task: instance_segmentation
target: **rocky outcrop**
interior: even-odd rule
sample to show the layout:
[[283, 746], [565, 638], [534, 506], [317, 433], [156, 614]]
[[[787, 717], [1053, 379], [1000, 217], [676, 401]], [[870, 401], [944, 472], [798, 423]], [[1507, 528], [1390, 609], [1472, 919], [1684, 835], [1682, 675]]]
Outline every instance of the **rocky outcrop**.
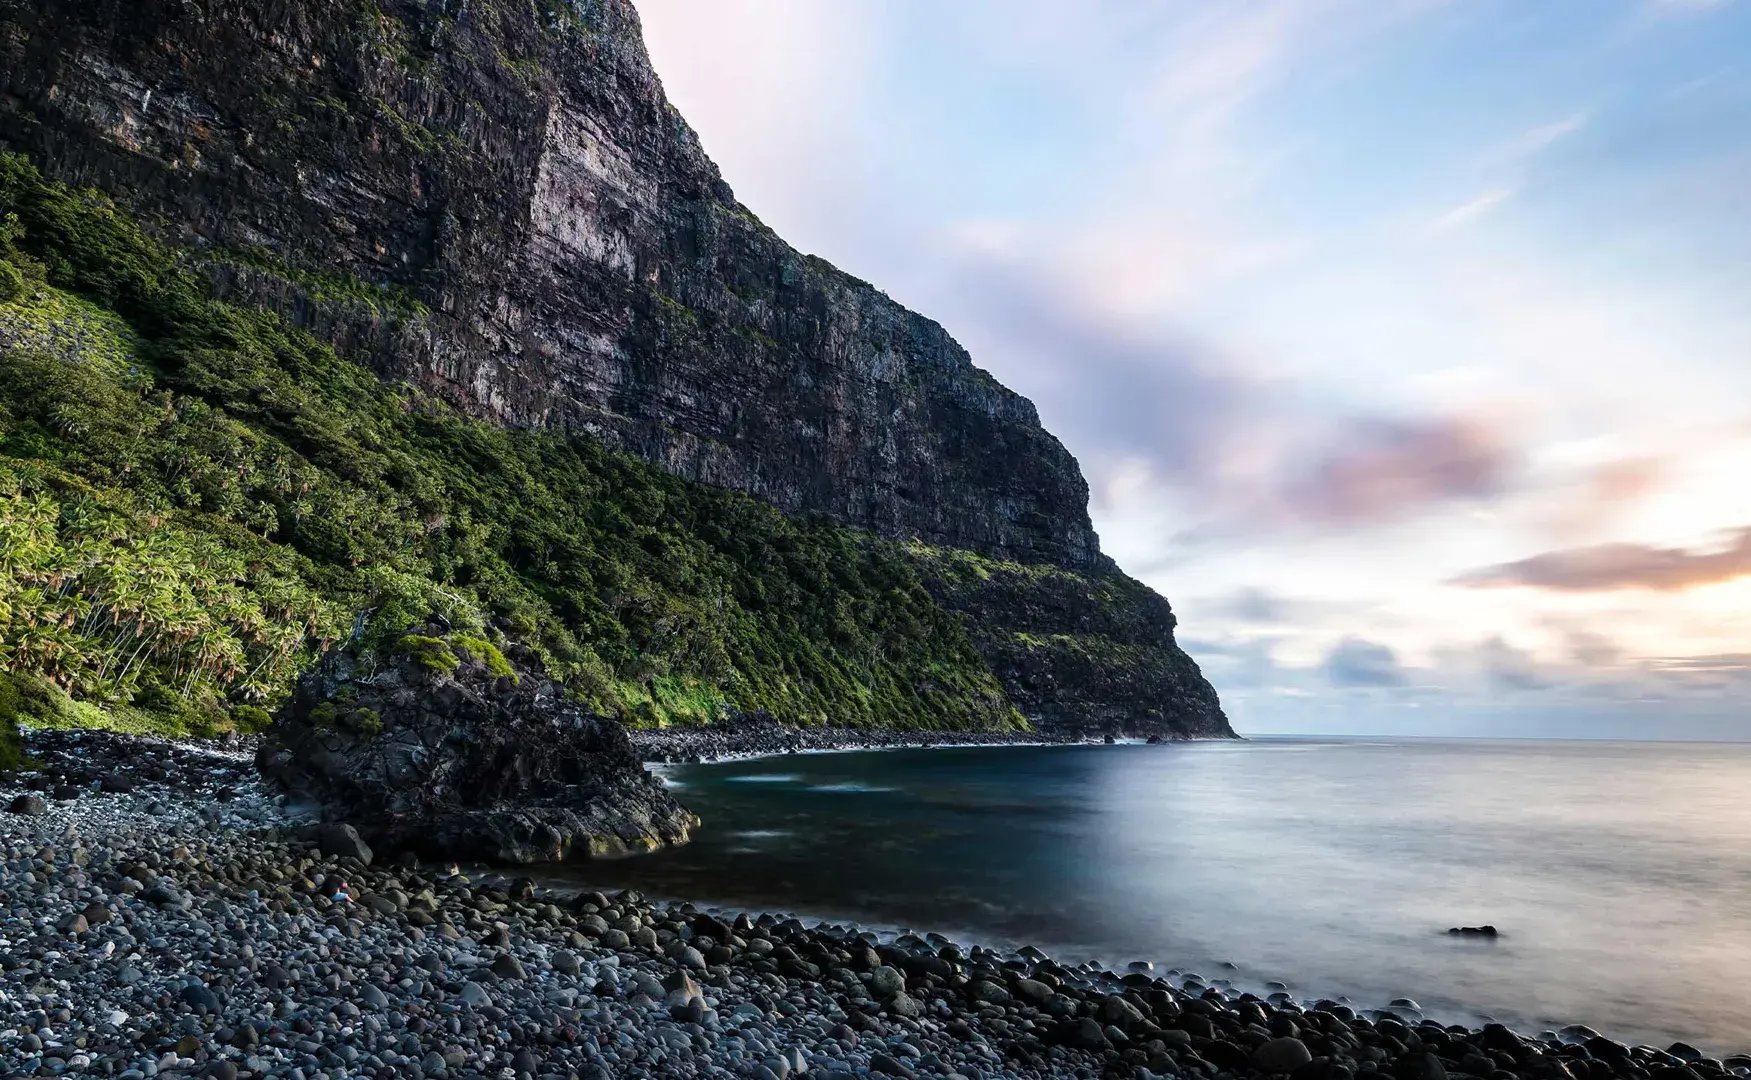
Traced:
[[1233, 734], [1215, 691], [1173, 637], [1177, 620], [1165, 598], [1118, 571], [1080, 572], [1052, 566], [993, 561], [963, 552], [934, 552], [921, 555], [921, 567], [934, 594], [947, 607], [962, 613], [974, 646], [1000, 680], [1013, 703], [1041, 729], [1060, 737], [1227, 738]]
[[317, 801], [329, 821], [353, 825], [370, 844], [446, 857], [522, 863], [626, 855], [686, 841], [696, 822], [641, 765], [623, 726], [581, 712], [545, 674], [537, 657], [517, 643], [503, 647], [434, 622], [375, 650], [343, 644], [305, 674], [257, 757], [263, 773], [290, 792]]
[[[407, 380], [494, 421], [584, 433], [690, 479], [752, 493], [792, 513], [820, 513], [861, 530], [1073, 573], [1096, 593], [1134, 598], [1145, 632], [1119, 651], [1069, 647], [1090, 633], [1080, 624], [1044, 625], [1052, 611], [1078, 618], [1062, 598], [1013, 595], [999, 606], [1041, 616], [1006, 637], [982, 627], [982, 650], [1025, 715], [1075, 731], [1227, 734], [1214, 693], [1174, 642], [1167, 603], [1118, 573], [1097, 546], [1080, 469], [1026, 401], [977, 367], [942, 327], [817, 258], [794, 251], [738, 201], [666, 98], [648, 60], [631, 0], [28, 0], [0, 0], [0, 147], [21, 150], [57, 178], [101, 188], [198, 254], [222, 296], [280, 311], [391, 379]], [[988, 606], [963, 606], [972, 626]]]

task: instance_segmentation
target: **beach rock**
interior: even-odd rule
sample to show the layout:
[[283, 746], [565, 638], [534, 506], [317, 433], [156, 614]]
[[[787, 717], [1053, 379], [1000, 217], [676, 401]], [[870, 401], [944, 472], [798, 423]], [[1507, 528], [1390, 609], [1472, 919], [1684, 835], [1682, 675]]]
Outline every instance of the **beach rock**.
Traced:
[[1487, 924], [1478, 926], [1461, 926], [1451, 927], [1446, 931], [1448, 935], [1469, 937], [1494, 938], [1500, 936], [1497, 928], [1492, 925]]
[[160, 908], [175, 910], [186, 910], [192, 906], [192, 900], [185, 894], [167, 883], [159, 882], [145, 892], [143, 897], [146, 901]]
[[1199, 1055], [1218, 1069], [1237, 1073], [1255, 1068], [1251, 1056], [1246, 1049], [1226, 1040], [1214, 1040], [1198, 1048]]
[[1044, 983], [1031, 979], [1023, 978], [1015, 981], [1013, 988], [1013, 994], [1020, 1002], [1037, 1007], [1046, 1003], [1053, 995], [1053, 990]]
[[1097, 1052], [1105, 1051], [1111, 1048], [1112, 1044], [1101, 1024], [1092, 1017], [1083, 1017], [1079, 1019], [1066, 1021], [1057, 1030], [1057, 1041], [1062, 1045], [1076, 1049]]
[[871, 1056], [869, 1066], [871, 1072], [901, 1078], [901, 1080], [914, 1080], [916, 1073], [891, 1055], [884, 1052], [878, 1052]]
[[319, 850], [326, 855], [337, 858], [350, 858], [369, 866], [373, 857], [372, 849], [366, 844], [355, 827], [349, 824], [330, 823], [319, 827], [317, 840]]
[[872, 994], [880, 1000], [886, 1000], [903, 991], [906, 987], [905, 977], [898, 969], [884, 964], [870, 973], [868, 985]]
[[682, 970], [676, 970], [664, 978], [660, 984], [664, 994], [664, 1003], [672, 1012], [678, 1009], [683, 1009], [702, 998], [702, 991], [690, 974]]
[[1396, 1080], [1448, 1080], [1448, 1074], [1445, 1066], [1435, 1054], [1424, 1051], [1419, 1051], [1402, 1055], [1394, 1064], [1392, 1074]]
[[1517, 1034], [1503, 1025], [1496, 1023], [1485, 1024], [1473, 1037], [1478, 1045], [1487, 1050], [1515, 1053], [1525, 1048], [1525, 1043]]
[[533, 651], [501, 636], [499, 644], [459, 631], [435, 616], [369, 653], [355, 641], [338, 646], [304, 674], [256, 758], [264, 775], [287, 791], [317, 801], [330, 821], [349, 821], [369, 843], [441, 857], [524, 863], [631, 854], [685, 841], [697, 821], [642, 767], [621, 724], [585, 713], [554, 683]]
[[1260, 1044], [1251, 1054], [1251, 1064], [1260, 1071], [1268, 1073], [1289, 1073], [1312, 1061], [1312, 1055], [1305, 1043], [1295, 1037], [1283, 1037], [1268, 1040]]
[[1609, 1039], [1599, 1036], [1595, 1036], [1584, 1040], [1581, 1044], [1594, 1059], [1619, 1065], [1630, 1063], [1633, 1059], [1628, 1048]]
[[47, 813], [48, 807], [46, 801], [39, 796], [31, 794], [22, 794], [15, 797], [8, 805], [8, 812], [25, 816], [41, 816]]
[[923, 1014], [923, 1004], [918, 999], [904, 992], [900, 992], [893, 995], [886, 1003], [885, 1007], [892, 1015], [908, 1018], [916, 1018]]
[[1102, 1022], [1126, 1030], [1144, 1022], [1144, 1017], [1141, 1011], [1124, 998], [1117, 995], [1109, 995], [1102, 999], [1098, 1008], [1097, 1015]]
[[479, 1009], [492, 1005], [492, 998], [486, 989], [476, 982], [468, 981], [463, 984], [457, 995], [458, 1000], [472, 1008]]
[[581, 961], [577, 955], [567, 950], [559, 950], [554, 953], [550, 961], [553, 970], [562, 974], [576, 976], [581, 970]]

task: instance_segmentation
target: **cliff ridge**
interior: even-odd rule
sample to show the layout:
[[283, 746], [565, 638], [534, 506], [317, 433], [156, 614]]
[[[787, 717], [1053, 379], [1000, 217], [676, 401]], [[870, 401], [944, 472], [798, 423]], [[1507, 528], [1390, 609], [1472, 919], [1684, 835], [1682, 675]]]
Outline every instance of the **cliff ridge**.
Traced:
[[[0, 0], [0, 143], [58, 182], [103, 191], [228, 308], [267, 311], [417, 397], [512, 431], [533, 458], [548, 435], [599, 443], [689, 482], [745, 493], [788, 514], [882, 539], [915, 568], [901, 573], [882, 554], [844, 593], [849, 598], [914, 572], [933, 601], [960, 615], [970, 634], [895, 682], [842, 651], [885, 606], [867, 602], [784, 629], [787, 659], [685, 655], [668, 623], [634, 592], [552, 564], [553, 542], [531, 554], [523, 538], [498, 536], [496, 556], [558, 627], [538, 643], [576, 642], [556, 673], [588, 672], [617, 709], [647, 697], [658, 719], [756, 702], [798, 720], [875, 686], [913, 715], [943, 693], [971, 693], [982, 725], [1007, 723], [994, 685], [1035, 722], [1110, 733], [1230, 734], [1214, 694], [1176, 644], [1167, 602], [1122, 575], [1098, 550], [1080, 469], [1027, 402], [979, 369], [941, 326], [783, 241], [740, 204], [660, 89], [629, 0], [98, 0], [70, 9], [51, 0]], [[89, 299], [104, 281], [53, 246], [52, 197], [41, 198], [17, 243], [19, 260], [41, 262], [44, 286], [17, 303], [69, 305]], [[411, 524], [385, 550], [421, 552], [411, 571], [450, 587], [474, 575]], [[262, 535], [322, 560], [335, 554], [308, 536], [321, 525], [271, 493], [254, 492], [279, 520]], [[443, 534], [458, 507], [401, 486], [399, 466], [385, 458], [383, 495]], [[234, 412], [242, 385], [220, 369], [159, 369], [207, 404]], [[308, 458], [302, 429], [270, 410], [245, 418]], [[116, 309], [142, 341], [157, 340], [144, 291]], [[763, 627], [767, 601], [739, 586], [732, 602]], [[660, 508], [630, 507], [631, 527], [662, 529]], [[510, 503], [464, 499], [490, 526]], [[66, 343], [41, 333], [11, 339], [53, 352]], [[694, 531], [706, 548], [725, 549], [705, 520]], [[785, 694], [770, 688], [763, 664], [780, 664]], [[615, 544], [616, 517], [592, 527]], [[988, 671], [964, 669], [969, 646]], [[329, 600], [359, 595], [331, 582]]]

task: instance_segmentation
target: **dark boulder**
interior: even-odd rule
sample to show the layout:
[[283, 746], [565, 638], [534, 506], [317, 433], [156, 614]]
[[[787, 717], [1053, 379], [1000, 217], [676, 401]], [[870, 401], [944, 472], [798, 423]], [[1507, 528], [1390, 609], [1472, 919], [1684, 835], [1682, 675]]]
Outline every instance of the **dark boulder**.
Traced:
[[1494, 925], [1485, 924], [1478, 926], [1458, 926], [1450, 928], [1446, 931], [1447, 935], [1477, 938], [1495, 938], [1499, 936], [1499, 932]]
[[528, 863], [632, 854], [686, 841], [697, 821], [643, 767], [620, 723], [590, 714], [565, 695], [530, 649], [501, 638], [496, 643], [434, 620], [371, 649], [352, 642], [335, 649], [304, 675], [256, 759], [268, 780], [320, 804], [327, 821], [349, 823], [372, 845], [438, 857]]
[[373, 858], [372, 849], [364, 842], [355, 826], [330, 822], [318, 828], [316, 837], [319, 850], [324, 854], [336, 858], [351, 858], [363, 865], [369, 865]]
[[1444, 1064], [1437, 1055], [1424, 1051], [1416, 1051], [1400, 1056], [1393, 1066], [1392, 1073], [1396, 1080], [1448, 1080], [1448, 1074]]
[[28, 794], [21, 794], [14, 798], [8, 806], [9, 813], [27, 816], [41, 816], [47, 813], [47, 803], [39, 796]]

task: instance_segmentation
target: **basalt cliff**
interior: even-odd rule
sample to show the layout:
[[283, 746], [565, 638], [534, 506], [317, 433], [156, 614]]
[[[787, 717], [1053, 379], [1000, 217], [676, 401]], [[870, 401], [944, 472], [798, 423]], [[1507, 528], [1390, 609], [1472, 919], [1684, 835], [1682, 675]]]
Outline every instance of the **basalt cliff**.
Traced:
[[[1177, 645], [1169, 605], [1100, 554], [1080, 469], [1027, 402], [977, 367], [942, 327], [782, 240], [739, 202], [661, 90], [629, 0], [0, 0], [0, 148], [9, 152], [0, 238], [0, 351], [39, 390], [0, 400], [0, 495], [14, 520], [55, 499], [55, 541], [89, 543], [67, 505], [94, 498], [132, 529], [222, 537], [249, 572], [224, 577], [256, 615], [212, 629], [235, 639], [236, 663], [212, 663], [173, 634], [150, 646], [92, 616], [72, 619], [91, 655], [28, 669], [62, 691], [131, 708], [204, 688], [214, 709], [271, 703], [324, 645], [450, 597], [488, 622], [513, 620], [579, 694], [638, 723], [764, 712], [790, 723], [844, 722], [968, 728], [1028, 724], [1073, 734], [1229, 736], [1216, 694]], [[116, 451], [57, 421], [55, 394], [96, 394], [94, 380], [116, 391], [130, 439], [185, 440], [183, 457], [217, 462], [209, 482], [149, 452], [118, 473]], [[309, 596], [297, 641], [251, 629], [286, 606], [248, 575], [264, 565]], [[196, 403], [250, 449], [237, 458], [187, 418]], [[10, 629], [17, 653], [35, 625]]]

